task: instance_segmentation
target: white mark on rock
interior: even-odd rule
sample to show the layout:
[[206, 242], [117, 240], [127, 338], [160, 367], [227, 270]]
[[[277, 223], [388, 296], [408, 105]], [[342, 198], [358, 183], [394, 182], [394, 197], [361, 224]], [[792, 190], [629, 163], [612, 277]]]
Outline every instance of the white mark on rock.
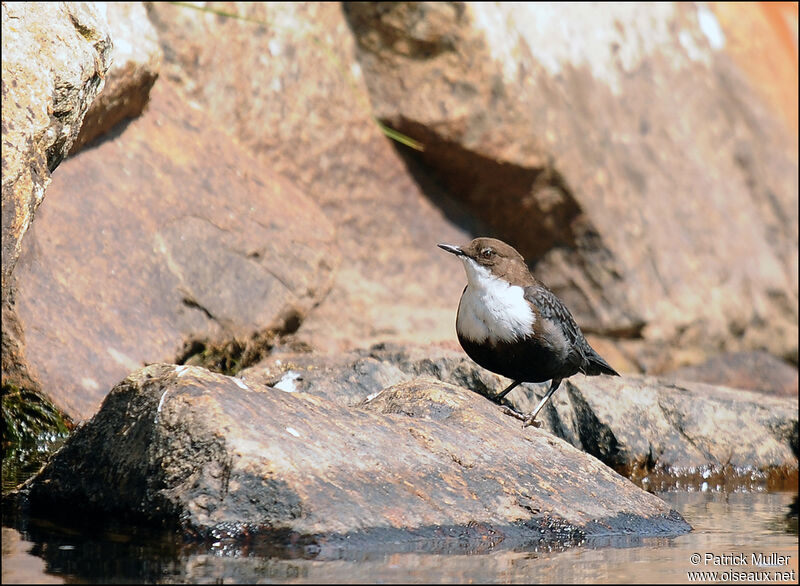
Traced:
[[276, 39], [271, 39], [268, 43], [268, 50], [271, 56], [276, 57], [281, 55], [282, 51], [282, 47], [280, 42]]
[[301, 375], [295, 371], [291, 370], [286, 372], [278, 382], [273, 387], [273, 388], [287, 392], [292, 393], [298, 390], [294, 382], [302, 379]]
[[156, 416], [155, 420], [155, 424], [157, 425], [159, 421], [161, 411], [167, 394], [169, 390], [170, 389], [166, 389], [162, 394], [158, 404]]
[[175, 368], [176, 374], [177, 372], [177, 377], [179, 378], [188, 373], [190, 368], [190, 366], [186, 365], [180, 365]]
[[705, 54], [695, 42], [693, 35], [687, 30], [682, 30], [678, 35], [678, 41], [685, 51], [688, 58], [692, 61], [699, 62], [703, 61]]
[[246, 383], [240, 379], [234, 377], [233, 379], [235, 383], [238, 386], [244, 390], [248, 391], [250, 390]]
[[295, 437], [300, 437], [300, 434], [294, 428], [290, 427], [285, 427], [286, 431]]
[[116, 363], [131, 371], [138, 370], [141, 366], [141, 364], [113, 347], [107, 347], [107, 351], [108, 353]]
[[698, 20], [700, 28], [707, 38], [712, 49], [719, 50], [725, 47], [726, 39], [718, 20], [712, 11], [704, 4], [698, 5]]
[[90, 390], [98, 390], [100, 387], [99, 383], [95, 380], [91, 378], [87, 377], [83, 377], [81, 380], [81, 384], [85, 389]]
[[378, 391], [371, 394], [366, 397], [365, 402], [365, 403], [369, 403], [370, 402], [381, 394], [384, 390], [385, 389], [382, 389]]

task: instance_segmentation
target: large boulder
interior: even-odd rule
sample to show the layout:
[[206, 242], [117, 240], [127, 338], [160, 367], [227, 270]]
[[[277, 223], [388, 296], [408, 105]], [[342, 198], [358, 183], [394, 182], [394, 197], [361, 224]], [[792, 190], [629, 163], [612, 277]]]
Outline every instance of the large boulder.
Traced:
[[[756, 488], [790, 479], [797, 472], [798, 416], [795, 398], [769, 396], [740, 389], [644, 376], [592, 377], [577, 375], [565, 381], [539, 417], [544, 429], [603, 461], [606, 465], [655, 489], [664, 489], [677, 484]], [[326, 356], [297, 353], [276, 354], [240, 374], [249, 385], [269, 384], [287, 390], [311, 393], [343, 405], [356, 405], [386, 388], [426, 375], [489, 397], [499, 393], [509, 381], [475, 365], [462, 351], [438, 346], [405, 346], [384, 344], [365, 350]], [[508, 403], [522, 413], [531, 412], [548, 386], [525, 383], [508, 394]]]
[[413, 340], [420, 343], [453, 338], [454, 311], [464, 280], [462, 268], [435, 246], [439, 242], [465, 242], [477, 222], [446, 202], [446, 194], [432, 182], [415, 175], [373, 118], [370, 102], [356, 58], [353, 35], [338, 3], [230, 3], [219, 8], [238, 17], [226, 17], [183, 6], [153, 3], [147, 6], [164, 50], [164, 75], [179, 81], [184, 93], [227, 127], [258, 156], [263, 165], [297, 182], [335, 226], [342, 262], [329, 295], [304, 322], [297, 336], [316, 350], [331, 351], [361, 347], [385, 340]]
[[[359, 348], [380, 340], [432, 341], [452, 338], [452, 311], [463, 280], [458, 265], [432, 247], [438, 241], [462, 242], [479, 233], [493, 232], [519, 247], [543, 279], [561, 295], [586, 329], [617, 341], [633, 370], [660, 372], [719, 353], [759, 347], [797, 362], [797, 148], [781, 116], [760, 90], [771, 80], [796, 76], [791, 55], [770, 40], [760, 49], [741, 45], [748, 36], [769, 39], [772, 33], [757, 7], [742, 7], [739, 20], [727, 8], [719, 18], [705, 5], [666, 4], [641, 7], [584, 7], [471, 3], [346, 3], [341, 7], [331, 4], [227, 5], [228, 17], [182, 6], [152, 4], [148, 7], [166, 53], [165, 70], [196, 101], [225, 123], [269, 165], [300, 181], [337, 227], [344, 261], [331, 292], [298, 334], [316, 350]], [[392, 149], [370, 116], [373, 112], [380, 120], [422, 142], [425, 153], [408, 157]], [[781, 74], [764, 80], [752, 65], [756, 58]]]
[[[782, 46], [758, 6], [721, 7], [722, 20], [705, 4], [577, 5], [531, 3], [345, 3], [344, 10], [358, 42], [358, 57], [377, 118], [426, 145], [423, 153], [413, 155], [427, 175], [433, 176], [536, 266], [537, 274], [564, 299], [585, 329], [617, 338], [645, 371], [657, 372], [725, 350], [764, 348], [796, 363], [798, 331], [798, 169], [796, 120], [785, 120], [761, 87], [797, 87], [796, 51]], [[753, 62], [768, 63], [775, 75], [753, 75]], [[744, 45], [749, 37], [766, 40], [763, 45]]]
[[179, 359], [188, 344], [235, 338], [245, 339], [260, 332], [292, 330], [327, 291], [337, 259], [333, 228], [316, 206], [292, 182], [264, 167], [217, 125], [163, 82], [155, 85], [148, 110], [111, 137], [67, 160], [53, 179], [47, 199], [25, 241], [18, 266], [15, 317], [20, 344], [12, 363], [24, 366], [29, 378], [75, 419], [90, 418], [114, 382], [146, 363]]
[[561, 544], [580, 542], [585, 536], [617, 534], [672, 535], [690, 530], [688, 524], [664, 502], [621, 477], [593, 457], [540, 429], [524, 429], [489, 402], [469, 390], [424, 377], [386, 388], [351, 408], [309, 393], [249, 383], [197, 367], [155, 364], [131, 374], [110, 392], [96, 416], [75, 432], [42, 472], [25, 488], [33, 515], [67, 514], [122, 519], [182, 530], [185, 534], [211, 538], [257, 539], [259, 535], [292, 534], [293, 543], [337, 543], [351, 548], [375, 541], [403, 542], [451, 539]]
[[104, 77], [111, 64], [112, 46], [109, 28], [102, 5], [64, 2], [44, 3], [2, 3], [2, 134], [3, 138], [2, 209], [2, 296], [4, 303], [11, 290], [11, 275], [19, 256], [24, 235], [31, 225], [37, 207], [42, 203], [51, 173], [65, 157], [79, 133], [84, 116], [104, 84]]

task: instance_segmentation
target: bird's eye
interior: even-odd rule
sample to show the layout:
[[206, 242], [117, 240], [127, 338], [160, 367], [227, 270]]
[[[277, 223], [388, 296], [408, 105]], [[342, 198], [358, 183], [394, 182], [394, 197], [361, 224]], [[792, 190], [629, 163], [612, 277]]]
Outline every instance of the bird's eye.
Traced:
[[484, 248], [481, 252], [482, 257], [487, 258], [487, 259], [492, 257], [495, 253], [495, 251], [491, 248]]

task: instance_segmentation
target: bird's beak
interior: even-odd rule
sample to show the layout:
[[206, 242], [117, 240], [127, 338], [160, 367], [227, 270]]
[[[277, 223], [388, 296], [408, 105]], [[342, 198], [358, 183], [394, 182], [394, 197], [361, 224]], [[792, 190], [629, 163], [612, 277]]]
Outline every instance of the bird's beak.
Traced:
[[438, 244], [437, 246], [448, 252], [449, 252], [457, 256], [463, 256], [464, 254], [463, 250], [457, 246], [446, 244]]

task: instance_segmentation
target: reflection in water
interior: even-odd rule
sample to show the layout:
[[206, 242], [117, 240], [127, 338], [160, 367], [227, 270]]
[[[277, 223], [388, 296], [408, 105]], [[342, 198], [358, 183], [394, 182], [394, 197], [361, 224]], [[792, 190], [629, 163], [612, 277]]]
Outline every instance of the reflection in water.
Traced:
[[[25, 540], [32, 542], [32, 554], [45, 561], [47, 576], [36, 563], [24, 565], [29, 576], [7, 575], [6, 566], [18, 568], [26, 557], [17, 531], [3, 529], [3, 581], [41, 581], [60, 577], [72, 582], [108, 582], [140, 581], [158, 583], [223, 581], [227, 583], [264, 582], [531, 582], [535, 583], [628, 582], [686, 582], [688, 571], [792, 571], [797, 582], [798, 554], [797, 518], [786, 516], [793, 503], [796, 511], [796, 496], [790, 493], [761, 493], [672, 492], [659, 494], [692, 524], [694, 532], [674, 538], [623, 538], [596, 540], [562, 551], [504, 549], [502, 544], [494, 551], [480, 555], [436, 554], [425, 553], [423, 543], [413, 551], [361, 551], [281, 547], [259, 549], [258, 553], [220, 548], [199, 553], [160, 537], [139, 532], [106, 533], [98, 538], [29, 520], [14, 524], [22, 530]], [[705, 555], [744, 554], [747, 565], [721, 566], [702, 561]], [[751, 564], [753, 553], [784, 562], [775, 567], [759, 567]], [[692, 553], [702, 555], [700, 564], [692, 564]], [[18, 549], [6, 549], [7, 540]]]

